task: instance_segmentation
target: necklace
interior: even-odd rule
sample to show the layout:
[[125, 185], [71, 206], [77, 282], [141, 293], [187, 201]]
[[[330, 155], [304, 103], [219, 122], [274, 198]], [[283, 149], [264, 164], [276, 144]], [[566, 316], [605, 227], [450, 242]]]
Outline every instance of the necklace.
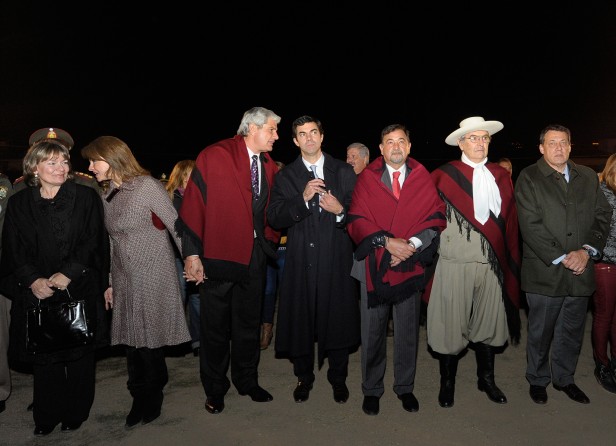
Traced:
[[49, 193], [45, 191], [41, 188], [40, 190], [40, 194], [43, 199], [50, 200], [54, 199], [56, 194]]

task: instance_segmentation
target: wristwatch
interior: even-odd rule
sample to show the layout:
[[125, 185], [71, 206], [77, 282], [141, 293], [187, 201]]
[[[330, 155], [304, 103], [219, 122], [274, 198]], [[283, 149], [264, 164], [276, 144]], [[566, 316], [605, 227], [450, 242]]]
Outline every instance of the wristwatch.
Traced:
[[595, 248], [587, 244], [585, 244], [581, 247], [588, 253], [589, 257], [593, 260], [598, 260], [602, 257], [601, 256], [598, 250]]

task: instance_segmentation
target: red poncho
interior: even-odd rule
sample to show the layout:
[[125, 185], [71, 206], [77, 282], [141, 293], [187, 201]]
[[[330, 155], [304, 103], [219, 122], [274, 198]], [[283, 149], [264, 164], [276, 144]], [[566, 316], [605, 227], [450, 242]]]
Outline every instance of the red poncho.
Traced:
[[358, 247], [355, 253], [356, 259], [366, 258], [366, 280], [368, 295], [368, 305], [372, 307], [384, 303], [395, 303], [410, 297], [412, 292], [424, 289], [427, 279], [424, 268], [432, 263], [438, 244], [438, 236], [427, 248], [396, 267], [391, 268], [389, 264], [391, 256], [385, 248], [372, 248], [372, 240], [374, 236], [382, 234], [392, 237], [408, 239], [427, 229], [434, 229], [439, 235], [446, 225], [444, 213], [445, 207], [436, 190], [429, 173], [424, 166], [412, 158], [408, 158], [406, 164], [410, 172], [404, 180], [399, 201], [395, 198], [392, 192], [382, 181], [383, 174], [389, 176], [383, 157], [379, 157], [370, 164], [358, 177], [354, 190], [348, 218], [347, 228], [351, 237]]
[[[222, 140], [203, 149], [196, 159], [196, 164], [185, 192], [179, 214], [181, 219], [183, 236], [191, 238], [192, 244], [199, 247], [199, 252], [186, 254], [200, 254], [203, 259], [206, 275], [213, 280], [238, 281], [247, 278], [254, 240], [254, 230], [252, 204], [252, 190], [249, 159], [246, 144], [242, 136]], [[261, 153], [263, 171], [271, 192], [274, 176], [278, 169], [268, 153]], [[281, 235], [267, 224], [264, 213], [264, 237], [276, 245]], [[267, 200], [269, 204], [269, 191]]]

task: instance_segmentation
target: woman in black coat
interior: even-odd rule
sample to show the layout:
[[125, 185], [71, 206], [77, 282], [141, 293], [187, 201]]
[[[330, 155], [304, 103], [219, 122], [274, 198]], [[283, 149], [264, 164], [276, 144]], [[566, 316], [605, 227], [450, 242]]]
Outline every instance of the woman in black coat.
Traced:
[[2, 255], [0, 263], [0, 291], [12, 300], [9, 354], [10, 359], [33, 364], [34, 379], [34, 403], [33, 414], [36, 427], [33, 433], [38, 436], [48, 435], [61, 422], [63, 431], [77, 430], [88, 417], [94, 399], [95, 379], [95, 344], [81, 346], [44, 354], [29, 354], [26, 350], [26, 307], [37, 305], [37, 300], [52, 302], [65, 298], [57, 291], [68, 289], [72, 297], [85, 300], [88, 322], [98, 336], [98, 343], [103, 342], [99, 336], [106, 330], [97, 330], [97, 318], [102, 320], [104, 303], [103, 295], [108, 279], [108, 239], [104, 228], [102, 203], [99, 194], [92, 188], [77, 184], [71, 179], [69, 149], [57, 141], [43, 140], [32, 145], [23, 160], [24, 177], [29, 187], [13, 195], [8, 201], [2, 238]]

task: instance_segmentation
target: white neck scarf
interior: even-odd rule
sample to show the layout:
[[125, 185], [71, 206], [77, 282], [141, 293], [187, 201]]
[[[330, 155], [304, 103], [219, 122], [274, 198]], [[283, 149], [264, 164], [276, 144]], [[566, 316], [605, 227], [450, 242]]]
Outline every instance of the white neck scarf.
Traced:
[[502, 202], [499, 189], [492, 174], [485, 166], [487, 158], [479, 163], [473, 163], [463, 152], [461, 161], [474, 169], [472, 182], [473, 186], [473, 199], [475, 219], [483, 225], [489, 218], [490, 210], [497, 217], [499, 216]]

